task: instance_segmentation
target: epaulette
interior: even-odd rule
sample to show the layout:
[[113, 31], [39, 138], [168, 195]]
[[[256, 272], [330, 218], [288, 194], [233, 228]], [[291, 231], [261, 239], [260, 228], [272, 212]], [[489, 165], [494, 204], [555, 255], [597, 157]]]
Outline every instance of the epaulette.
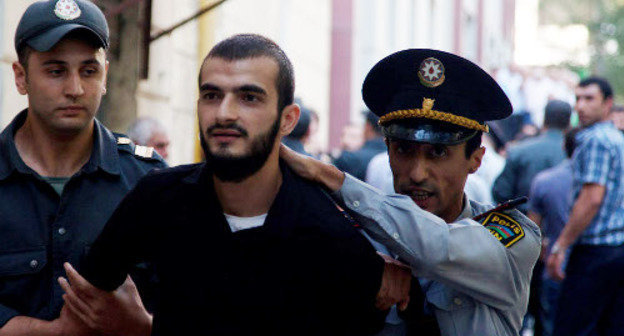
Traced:
[[158, 159], [154, 155], [154, 148], [146, 146], [138, 145], [134, 144], [131, 139], [122, 135], [115, 134], [117, 137], [117, 144], [119, 149], [130, 153], [139, 158], [146, 159]]
[[511, 247], [525, 236], [524, 230], [521, 225], [508, 210], [514, 209], [515, 207], [528, 201], [528, 197], [521, 197], [503, 203], [490, 210], [473, 217], [474, 220], [479, 222], [506, 247]]

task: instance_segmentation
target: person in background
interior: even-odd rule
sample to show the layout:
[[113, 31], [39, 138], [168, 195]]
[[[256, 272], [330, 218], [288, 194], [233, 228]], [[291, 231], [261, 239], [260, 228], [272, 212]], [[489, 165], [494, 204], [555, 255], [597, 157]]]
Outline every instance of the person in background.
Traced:
[[[529, 206], [528, 217], [539, 225], [543, 234], [541, 260], [546, 261], [553, 243], [556, 240], [568, 219], [571, 198], [572, 178], [572, 168], [570, 159], [576, 146], [575, 138], [579, 128], [574, 128], [565, 133], [564, 148], [567, 158], [556, 166], [545, 170], [537, 174], [532, 183], [529, 198]], [[559, 296], [560, 281], [553, 279], [544, 268], [541, 276], [542, 280], [540, 291], [540, 316], [542, 324], [542, 336], [552, 336], [556, 304]]]
[[127, 135], [135, 144], [154, 148], [165, 161], [169, 158], [169, 152], [170, 140], [167, 132], [163, 124], [155, 118], [149, 117], [140, 117], [128, 128]]
[[[566, 157], [562, 147], [564, 130], [568, 128], [570, 121], [571, 107], [568, 103], [557, 100], [552, 100], [546, 105], [543, 131], [541, 135], [521, 141], [508, 149], [505, 167], [494, 183], [492, 191], [495, 202], [501, 202], [523, 196], [528, 196], [531, 182], [536, 174], [561, 162]], [[526, 204], [518, 208], [526, 214]]]
[[[576, 137], [577, 145], [572, 158], [573, 180], [573, 204], [567, 223], [552, 246], [547, 262], [548, 272], [554, 279], [563, 280], [556, 312], [553, 335], [620, 335], [624, 329], [624, 292], [621, 287], [624, 282], [624, 199], [624, 135], [607, 119], [613, 104], [613, 91], [608, 81], [599, 77], [589, 77], [581, 81], [576, 88], [576, 109], [582, 129]], [[569, 251], [569, 258], [564, 272], [563, 266]]]
[[64, 274], [63, 263], [69, 261], [81, 270], [86, 253], [123, 197], [150, 170], [167, 166], [151, 148], [133, 145], [126, 136], [111, 132], [95, 118], [102, 97], [105, 93], [108, 64], [106, 53], [109, 43], [109, 30], [103, 13], [90, 1], [77, 0], [37, 1], [29, 6], [21, 18], [15, 34], [15, 46], [19, 60], [12, 65], [17, 89], [20, 94], [27, 96], [28, 104], [0, 134], [0, 336], [29, 335], [150, 335], [151, 319], [137, 291], [137, 286], [147, 307], [154, 298], [149, 293], [151, 273], [148, 268], [132, 266], [135, 283], [127, 277], [119, 290], [104, 296], [105, 304], [100, 306], [99, 315], [108, 323], [96, 325], [85, 324], [64, 302], [62, 290], [55, 278]]
[[[498, 203], [523, 196], [528, 196], [531, 183], [536, 174], [559, 163], [566, 157], [563, 148], [563, 131], [569, 127], [571, 111], [571, 107], [568, 103], [558, 100], [550, 100], [545, 108], [545, 112], [543, 130], [541, 135], [523, 140], [508, 149], [505, 167], [495, 181], [492, 191], [493, 198]], [[531, 295], [528, 312], [531, 319], [527, 318], [524, 322], [533, 321], [533, 330], [537, 336], [541, 336], [542, 327], [539, 304], [540, 300], [541, 276], [545, 265], [539, 260], [534, 270], [531, 288]], [[527, 204], [518, 207], [524, 214], [527, 210]]]
[[609, 115], [609, 120], [611, 120], [617, 129], [623, 132], [624, 132], [624, 106], [622, 105], [614, 104]]
[[374, 156], [387, 150], [382, 136], [380, 127], [377, 123], [379, 118], [373, 113], [366, 110], [365, 115], [366, 121], [364, 127], [364, 143], [360, 149], [353, 151], [343, 151], [339, 157], [334, 160], [334, 165], [340, 169], [363, 181], [366, 179], [366, 171], [369, 163]]
[[311, 155], [304, 149], [304, 141], [309, 134], [310, 126], [312, 119], [312, 115], [311, 111], [303, 106], [300, 102], [300, 116], [298, 121], [294, 129], [287, 135], [282, 138], [282, 143], [299, 153], [306, 155]]

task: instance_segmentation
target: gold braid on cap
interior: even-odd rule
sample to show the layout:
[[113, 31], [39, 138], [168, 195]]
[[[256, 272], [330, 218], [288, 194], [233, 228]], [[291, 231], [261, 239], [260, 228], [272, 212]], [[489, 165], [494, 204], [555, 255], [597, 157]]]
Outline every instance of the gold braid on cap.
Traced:
[[393, 111], [379, 118], [379, 125], [383, 125], [393, 120], [413, 118], [424, 118], [446, 122], [470, 129], [478, 130], [485, 132], [489, 132], [489, 127], [469, 118], [455, 115], [450, 113], [433, 110], [434, 99], [424, 98], [421, 109], [410, 109]]

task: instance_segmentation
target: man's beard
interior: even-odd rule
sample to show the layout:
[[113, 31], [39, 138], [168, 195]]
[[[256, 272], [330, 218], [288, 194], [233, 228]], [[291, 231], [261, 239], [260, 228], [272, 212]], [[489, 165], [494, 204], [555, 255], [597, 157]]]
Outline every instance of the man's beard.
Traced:
[[263, 167], [272, 151], [279, 130], [280, 120], [279, 115], [268, 132], [256, 136], [252, 141], [250, 151], [247, 155], [236, 156], [228, 154], [222, 155], [212, 153], [205, 139], [206, 134], [210, 134], [211, 128], [226, 129], [230, 128], [240, 131], [243, 137], [248, 137], [247, 132], [237, 125], [214, 125], [204, 132], [200, 139], [201, 144], [208, 166], [219, 180], [226, 182], [233, 182], [237, 183], [242, 181], [255, 173]]

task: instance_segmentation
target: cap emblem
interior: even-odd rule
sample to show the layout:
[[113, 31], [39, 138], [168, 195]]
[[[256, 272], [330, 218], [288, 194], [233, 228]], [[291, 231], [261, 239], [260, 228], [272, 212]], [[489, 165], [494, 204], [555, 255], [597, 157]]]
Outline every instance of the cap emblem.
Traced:
[[56, 4], [54, 12], [57, 17], [64, 20], [73, 20], [81, 16], [81, 11], [77, 3], [73, 0], [58, 0]]
[[429, 57], [421, 62], [418, 73], [419, 78], [421, 83], [425, 86], [432, 88], [436, 87], [440, 85], [444, 82], [445, 78], [445, 69], [443, 64], [437, 58]]

